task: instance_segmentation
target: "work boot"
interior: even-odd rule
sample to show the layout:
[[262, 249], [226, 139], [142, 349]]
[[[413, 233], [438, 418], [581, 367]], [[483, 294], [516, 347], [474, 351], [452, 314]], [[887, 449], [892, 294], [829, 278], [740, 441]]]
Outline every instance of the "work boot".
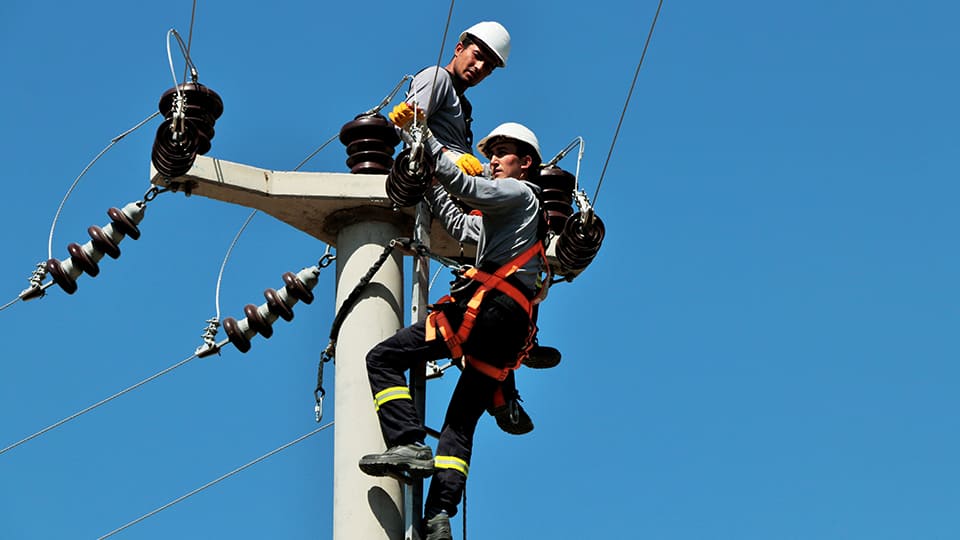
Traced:
[[495, 418], [498, 426], [504, 431], [510, 434], [517, 435], [522, 435], [530, 432], [535, 428], [531, 418], [522, 407], [517, 399], [510, 399], [506, 404], [492, 408], [490, 412]]
[[448, 514], [442, 511], [429, 519], [425, 520], [425, 526], [426, 540], [452, 540], [452, 534]]
[[523, 365], [536, 369], [546, 369], [556, 367], [560, 362], [561, 358], [561, 354], [559, 350], [553, 347], [546, 346], [542, 346], [535, 342], [534, 345], [523, 360]]
[[409, 479], [424, 478], [431, 476], [434, 471], [434, 461], [431, 447], [418, 442], [410, 444], [393, 446], [383, 453], [367, 455], [361, 458], [359, 465], [360, 469], [368, 475], [380, 477], [389, 476], [405, 481]]

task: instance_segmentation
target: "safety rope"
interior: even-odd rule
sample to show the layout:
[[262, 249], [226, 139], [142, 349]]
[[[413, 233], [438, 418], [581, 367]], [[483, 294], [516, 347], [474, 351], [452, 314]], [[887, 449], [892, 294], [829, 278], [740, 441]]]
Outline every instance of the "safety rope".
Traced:
[[594, 208], [595, 207], [604, 176], [615, 146], [617, 138], [623, 122], [641, 67], [653, 34], [654, 29], [664, 1], [660, 0], [646, 39], [628, 94], [607, 156], [601, 172], [596, 190], [593, 199]]
[[153, 510], [134, 520], [129, 522], [118, 528], [98, 538], [98, 540], [102, 540], [114, 535], [196, 494], [201, 492], [234, 475], [290, 447], [295, 445], [312, 436], [332, 426], [335, 423], [332, 421], [255, 459], [187, 493]]
[[[39, 431], [0, 450], [1, 455], [25, 443], [89, 412], [123, 395], [184, 365], [198, 357], [195, 352], [193, 355], [139, 382], [96, 403], [61, 420]], [[226, 344], [229, 340], [225, 340], [217, 346], [221, 347]]]
[[323, 363], [335, 357], [335, 349], [336, 343], [340, 329], [347, 315], [359, 299], [360, 296], [373, 277], [386, 261], [396, 247], [396, 240], [393, 240], [385, 247], [377, 260], [360, 280], [341, 305], [336, 314], [329, 336], [329, 343], [322, 353]]

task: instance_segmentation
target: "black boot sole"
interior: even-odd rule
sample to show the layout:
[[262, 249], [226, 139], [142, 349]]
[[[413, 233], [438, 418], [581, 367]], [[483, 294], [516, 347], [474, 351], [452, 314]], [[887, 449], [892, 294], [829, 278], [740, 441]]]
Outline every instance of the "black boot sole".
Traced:
[[413, 480], [426, 478], [432, 476], [434, 472], [434, 464], [433, 460], [422, 460], [412, 461], [408, 460], [372, 459], [364, 459], [360, 459], [359, 466], [362, 471], [370, 476], [381, 477], [392, 477], [404, 482], [408, 482]]

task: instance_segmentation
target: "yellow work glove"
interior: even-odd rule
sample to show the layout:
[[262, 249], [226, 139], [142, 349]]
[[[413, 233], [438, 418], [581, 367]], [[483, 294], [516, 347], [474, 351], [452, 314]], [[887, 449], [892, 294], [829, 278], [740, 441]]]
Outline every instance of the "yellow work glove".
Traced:
[[[395, 106], [388, 116], [391, 121], [401, 129], [406, 129], [413, 120], [414, 118], [414, 110], [410, 105], [405, 102], [402, 102]], [[418, 122], [423, 122], [425, 118], [423, 111], [420, 109], [416, 109], [416, 115]]]
[[471, 154], [462, 154], [456, 161], [457, 167], [466, 174], [472, 176], [480, 176], [483, 172], [483, 167], [480, 161]]

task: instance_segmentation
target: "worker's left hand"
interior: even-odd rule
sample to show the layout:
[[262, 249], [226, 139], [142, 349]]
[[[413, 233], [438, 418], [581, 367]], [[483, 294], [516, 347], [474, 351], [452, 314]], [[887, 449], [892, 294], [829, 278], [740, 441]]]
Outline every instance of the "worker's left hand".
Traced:
[[423, 110], [418, 108], [414, 112], [414, 108], [405, 102], [402, 102], [395, 106], [388, 116], [393, 123], [402, 129], [406, 129], [416, 116], [418, 122], [423, 122], [425, 118]]
[[456, 164], [458, 168], [466, 174], [472, 176], [480, 176], [483, 172], [483, 167], [480, 161], [474, 155], [467, 153], [469, 154], [463, 154], [457, 159]]

